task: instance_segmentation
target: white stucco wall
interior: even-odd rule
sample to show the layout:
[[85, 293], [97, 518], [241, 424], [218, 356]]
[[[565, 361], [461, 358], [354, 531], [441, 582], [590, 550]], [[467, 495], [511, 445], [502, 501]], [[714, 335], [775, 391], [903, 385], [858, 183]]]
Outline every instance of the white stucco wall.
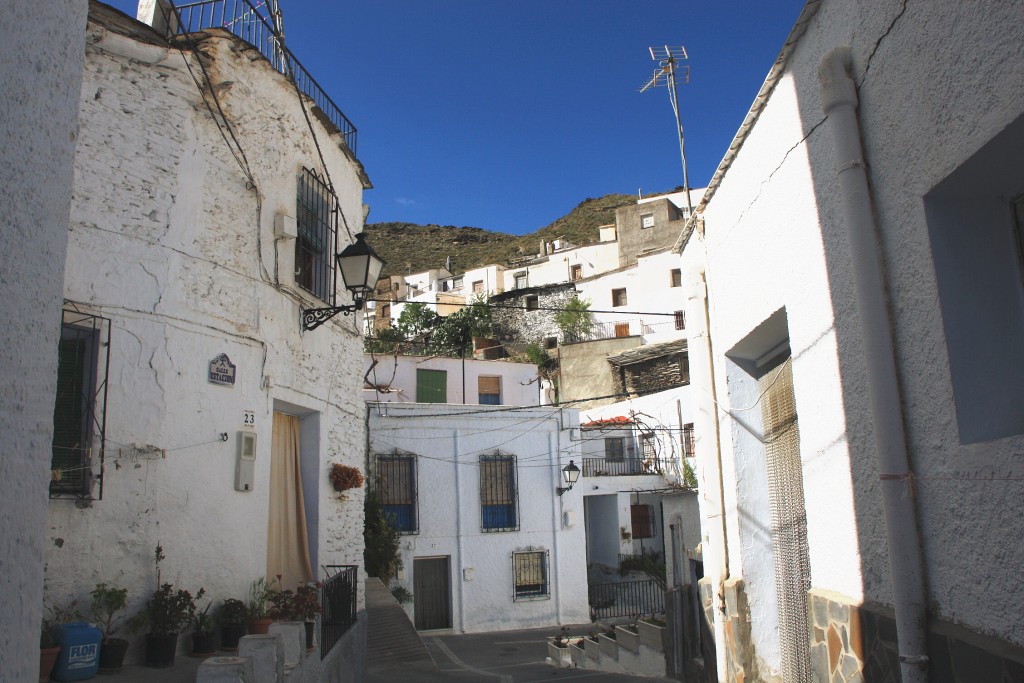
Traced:
[[[417, 369], [441, 370], [447, 373], [447, 404], [479, 404], [478, 380], [481, 376], [500, 377], [501, 405], [512, 406], [535, 406], [540, 404], [540, 389], [536, 364], [514, 362], [422, 356], [366, 355], [364, 359], [364, 375], [368, 372], [367, 381], [378, 388], [363, 388], [363, 396], [366, 401], [401, 402], [417, 402]], [[465, 400], [462, 392], [465, 385]]]
[[[1009, 501], [1017, 496], [1024, 439], [1019, 435], [964, 445], [958, 432], [941, 306], [923, 197], [951, 172], [1024, 112], [1024, 60], [1019, 19], [1023, 3], [985, 3], [984, 10], [950, 3], [849, 3], [825, 1], [792, 55], [782, 79], [704, 213], [705, 236], [694, 235], [683, 254], [688, 272], [706, 273], [712, 321], [711, 334], [721, 419], [730, 574], [745, 579], [750, 597], [755, 645], [768, 670], [775, 670], [771, 565], [764, 560], [770, 543], [758, 529], [766, 520], [767, 500], [755, 441], [760, 422], [757, 398], [740, 367], [729, 360], [756, 346], [758, 325], [784, 308], [792, 354], [809, 533], [812, 585], [851, 597], [891, 604], [891, 590], [857, 309], [829, 132], [821, 110], [816, 69], [831, 48], [851, 44], [860, 100], [860, 117], [889, 300], [910, 455], [933, 615], [1018, 645], [1024, 644], [1024, 631], [1015, 616], [1022, 612], [1021, 549], [1005, 540], [1020, 536], [1024, 523]], [[978, 553], [978, 548], [1000, 548], [999, 553]], [[705, 340], [691, 336], [691, 350]]]
[[515, 289], [515, 275], [523, 273], [527, 274], [527, 286], [534, 287], [550, 284], [557, 284], [571, 281], [571, 268], [576, 265], [581, 266], [582, 277], [586, 278], [615, 269], [618, 265], [617, 242], [611, 241], [556, 251], [545, 257], [521, 266], [507, 268], [503, 273], [505, 291]]
[[[300, 332], [299, 306], [324, 305], [296, 287], [293, 276], [294, 241], [273, 239], [275, 214], [295, 217], [297, 179], [302, 168], [321, 166], [293, 88], [265, 62], [224, 37], [208, 41], [209, 73], [251, 169], [256, 189], [251, 189], [206, 110], [178, 52], [157, 55], [155, 65], [122, 57], [118, 42], [91, 23], [81, 98], [81, 138], [75, 163], [74, 199], [64, 296], [80, 309], [112, 319], [103, 499], [83, 508], [68, 500], [50, 501], [47, 537], [47, 593], [56, 601], [83, 597], [99, 580], [128, 588], [131, 612], [137, 610], [154, 585], [153, 549], [159, 542], [165, 550], [162, 579], [193, 591], [203, 585], [212, 599], [244, 598], [249, 582], [265, 573], [272, 414], [276, 410], [302, 416], [303, 475], [314, 565], [362, 564], [362, 488], [339, 497], [324, 476], [333, 462], [363, 467], [364, 409], [360, 394], [361, 341], [355, 317], [339, 316], [313, 332]], [[338, 139], [313, 120], [344, 215], [354, 233], [361, 225], [363, 184], [358, 167], [338, 148]], [[249, 429], [257, 434], [254, 487], [252, 492], [234, 491], [237, 432]], [[233, 388], [207, 382], [208, 362], [224, 352], [238, 368]], [[251, 412], [255, 423], [247, 427], [243, 412]]]
[[0, 252], [0, 310], [7, 323], [0, 334], [0, 378], [5, 388], [0, 403], [0, 433], [4, 434], [5, 454], [0, 460], [0, 475], [8, 488], [0, 505], [0, 577], [0, 619], [6, 625], [0, 637], [0, 670], [8, 680], [35, 680], [39, 666], [37, 656], [39, 625], [43, 612], [44, 539], [57, 360], [56, 347], [60, 332], [60, 312], [74, 154], [78, 133], [78, 103], [82, 73], [84, 29], [87, 3], [14, 0], [0, 4], [0, 25], [5, 26], [5, 38], [0, 43], [0, 74], [5, 90], [5, 113], [0, 124], [0, 206], [4, 207], [0, 228], [4, 247]]
[[[570, 439], [570, 433], [578, 424], [578, 414], [572, 409], [542, 408], [515, 410], [477, 406], [370, 404], [370, 454], [389, 453], [395, 449], [416, 455], [419, 533], [404, 535], [401, 548], [404, 570], [394, 584], [414, 592], [414, 560], [418, 557], [450, 556], [452, 627], [455, 632], [478, 632], [588, 622], [586, 547], [583, 519], [582, 491], [579, 485], [559, 498], [554, 489], [562, 484], [561, 468], [578, 455], [578, 444]], [[488, 532], [481, 531], [479, 456], [497, 451], [517, 456], [518, 531]], [[512, 552], [529, 548], [549, 551], [549, 598], [513, 601]], [[413, 604], [405, 606], [414, 615]]]
[[[681, 268], [678, 256], [667, 250], [648, 256], [639, 258], [636, 266], [613, 270], [594, 277], [588, 277], [576, 284], [580, 300], [590, 300], [592, 309], [598, 311], [613, 311], [608, 313], [593, 313], [594, 321], [600, 323], [631, 323], [630, 333], [642, 335], [647, 343], [657, 343], [685, 337], [685, 331], [675, 329], [674, 313], [685, 309], [684, 293], [682, 287], [672, 287], [672, 270]], [[612, 290], [626, 288], [627, 301], [625, 306], [613, 307]]]

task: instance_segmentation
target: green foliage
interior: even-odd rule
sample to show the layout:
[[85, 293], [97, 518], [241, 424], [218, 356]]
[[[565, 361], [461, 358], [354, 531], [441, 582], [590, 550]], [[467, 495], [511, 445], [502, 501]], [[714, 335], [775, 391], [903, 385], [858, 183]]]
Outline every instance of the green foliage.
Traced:
[[113, 636], [117, 631], [125, 616], [118, 613], [125, 609], [128, 591], [124, 588], [116, 588], [103, 583], [98, 583], [90, 594], [92, 598], [91, 609], [91, 619], [100, 630], [104, 641]]
[[260, 577], [250, 584], [248, 605], [247, 606], [248, 615], [251, 620], [258, 620], [267, 618], [268, 602], [272, 592], [271, 587], [266, 577]]
[[477, 337], [488, 337], [492, 334], [491, 309], [488, 303], [481, 297], [451, 315], [443, 319], [433, 332], [428, 347], [429, 352], [436, 355], [456, 357], [470, 354], [472, 350], [472, 338]]
[[528, 360], [538, 367], [538, 372], [543, 378], [551, 379], [556, 373], [558, 365], [557, 360], [549, 355], [546, 350], [535, 344], [530, 344], [525, 348], [524, 352]]
[[393, 326], [375, 330], [372, 337], [366, 337], [364, 344], [364, 350], [369, 353], [393, 353], [399, 349], [405, 338], [399, 329]]
[[400, 604], [405, 604], [413, 601], [414, 597], [412, 593], [407, 590], [404, 586], [397, 585], [391, 588], [392, 594]]
[[435, 328], [439, 325], [442, 319], [437, 313], [424, 303], [415, 302], [405, 305], [398, 319], [397, 324], [398, 331], [404, 340], [413, 341], [423, 341], [427, 339]]
[[164, 583], [158, 588], [147, 602], [144, 610], [131, 621], [136, 628], [146, 626], [152, 635], [168, 635], [180, 633], [194, 618], [196, 611], [196, 601], [205, 595], [205, 589], [201, 588], [194, 597], [189, 591], [182, 589], [174, 589], [171, 583]]
[[222, 625], [242, 625], [248, 622], [248, 610], [244, 602], [240, 600], [232, 598], [228, 598], [223, 601], [217, 612], [217, 621]]
[[368, 489], [364, 503], [365, 522], [364, 533], [365, 548], [364, 553], [364, 564], [367, 574], [378, 578], [387, 586], [403, 566], [399, 553], [400, 533], [389, 525], [384, 508], [375, 491]]
[[214, 622], [213, 617], [208, 613], [213, 603], [209, 602], [203, 610], [196, 609], [192, 616], [192, 620], [193, 632], [201, 634], [209, 634], [214, 632]]
[[581, 300], [575, 296], [562, 310], [555, 314], [554, 321], [564, 336], [571, 339], [578, 339], [590, 332], [593, 325], [593, 315], [590, 311], [591, 300]]
[[696, 490], [698, 487], [698, 481], [693, 466], [688, 462], [686, 458], [682, 458], [683, 468], [683, 486], [686, 488]]

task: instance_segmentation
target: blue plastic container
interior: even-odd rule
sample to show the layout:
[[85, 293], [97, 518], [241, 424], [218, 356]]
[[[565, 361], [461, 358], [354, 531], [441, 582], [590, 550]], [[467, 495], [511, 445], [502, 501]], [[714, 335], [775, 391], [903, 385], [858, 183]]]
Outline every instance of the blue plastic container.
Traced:
[[55, 628], [53, 634], [61, 648], [58, 659], [51, 676], [54, 680], [64, 682], [86, 680], [95, 677], [99, 663], [99, 654], [102, 637], [100, 630], [84, 621], [64, 624]]

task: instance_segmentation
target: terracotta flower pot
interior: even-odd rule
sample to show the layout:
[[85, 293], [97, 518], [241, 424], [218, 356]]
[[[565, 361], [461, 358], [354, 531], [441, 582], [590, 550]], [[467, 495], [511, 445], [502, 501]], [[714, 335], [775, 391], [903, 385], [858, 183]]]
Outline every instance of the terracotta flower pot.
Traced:
[[40, 662], [39, 679], [40, 683], [47, 683], [50, 679], [50, 675], [55, 665], [61, 649], [59, 646], [51, 648], [40, 648]]
[[269, 627], [273, 620], [269, 618], [264, 618], [250, 621], [249, 626], [249, 632], [252, 634], [261, 634], [266, 635], [269, 631]]

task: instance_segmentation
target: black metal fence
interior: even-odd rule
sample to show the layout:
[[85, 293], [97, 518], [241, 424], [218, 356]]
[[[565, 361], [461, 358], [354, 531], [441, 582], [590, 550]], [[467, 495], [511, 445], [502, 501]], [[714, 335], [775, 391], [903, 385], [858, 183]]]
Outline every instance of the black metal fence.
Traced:
[[352, 153], [356, 154], [357, 129], [298, 60], [278, 39], [272, 23], [264, 14], [268, 11], [264, 2], [255, 4], [247, 0], [208, 0], [174, 6], [177, 33], [189, 33], [211, 28], [219, 28], [229, 31], [255, 47], [281, 73], [294, 80], [300, 91], [312, 100], [315, 105], [338, 130]]
[[653, 580], [636, 581], [613, 583], [589, 584], [588, 591], [591, 619], [595, 620], [603, 618], [641, 616], [664, 613], [664, 588]]
[[601, 476], [625, 476], [649, 474], [659, 474], [665, 471], [665, 462], [660, 459], [625, 458], [621, 460], [609, 460], [605, 458], [583, 458], [582, 475], [586, 477]]
[[356, 622], [357, 606], [357, 579], [358, 567], [354, 565], [329, 565], [322, 567], [328, 576], [323, 582], [320, 594], [320, 602], [322, 607], [321, 622], [321, 660], [325, 657], [347, 631]]

